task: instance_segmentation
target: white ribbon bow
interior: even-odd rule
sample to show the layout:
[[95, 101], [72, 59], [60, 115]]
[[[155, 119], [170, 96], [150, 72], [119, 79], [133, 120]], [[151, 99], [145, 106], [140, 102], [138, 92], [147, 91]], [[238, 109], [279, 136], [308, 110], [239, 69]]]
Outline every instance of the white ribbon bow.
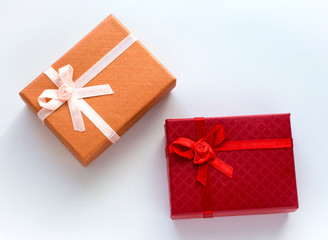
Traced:
[[[113, 94], [112, 90], [108, 84], [88, 87], [83, 87], [126, 50], [137, 40], [132, 34], [130, 34], [125, 38], [79, 78], [74, 83], [72, 79], [73, 75], [73, 69], [69, 64], [59, 69], [58, 73], [51, 67], [44, 72], [58, 88], [58, 90], [54, 89], [47, 89], [39, 96], [38, 101], [41, 107], [43, 107], [37, 114], [40, 120], [44, 122], [47, 117], [67, 101], [73, 125], [75, 131], [84, 132], [85, 128], [83, 121], [81, 112], [83, 112], [96, 127], [113, 143], [117, 141], [120, 137], [93, 109], [83, 98]], [[46, 98], [52, 98], [48, 103]]]

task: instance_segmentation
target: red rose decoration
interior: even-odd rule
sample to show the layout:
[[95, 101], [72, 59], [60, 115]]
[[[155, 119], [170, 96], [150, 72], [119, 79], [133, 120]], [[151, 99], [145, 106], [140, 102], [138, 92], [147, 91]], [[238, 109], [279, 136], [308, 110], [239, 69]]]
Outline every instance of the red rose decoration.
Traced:
[[209, 144], [201, 140], [195, 144], [195, 148], [194, 163], [197, 164], [201, 164], [207, 161], [215, 158], [216, 156], [215, 152], [213, 150]]

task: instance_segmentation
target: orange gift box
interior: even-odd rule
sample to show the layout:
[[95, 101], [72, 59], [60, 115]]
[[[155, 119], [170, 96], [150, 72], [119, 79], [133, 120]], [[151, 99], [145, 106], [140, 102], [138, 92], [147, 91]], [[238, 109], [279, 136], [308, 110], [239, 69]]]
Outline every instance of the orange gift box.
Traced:
[[[115, 94], [90, 97], [84, 99], [103, 120], [120, 136], [123, 134], [133, 125], [152, 107], [174, 88], [176, 83], [175, 79], [139, 41], [135, 42], [91, 80], [84, 87], [109, 84]], [[73, 82], [81, 76], [131, 33], [112, 15], [110, 15], [64, 55], [51, 66], [57, 73], [59, 69], [69, 64], [74, 69], [73, 74]], [[73, 154], [85, 167], [91, 162], [113, 143], [87, 118], [83, 115], [83, 120], [85, 127], [85, 132], [74, 131], [67, 101], [60, 106], [60, 107], [45, 118], [44, 123]], [[49, 89], [57, 89], [59, 88], [43, 73], [20, 92], [20, 96], [29, 107], [37, 114], [42, 108], [39, 104], [38, 99], [44, 90]]]

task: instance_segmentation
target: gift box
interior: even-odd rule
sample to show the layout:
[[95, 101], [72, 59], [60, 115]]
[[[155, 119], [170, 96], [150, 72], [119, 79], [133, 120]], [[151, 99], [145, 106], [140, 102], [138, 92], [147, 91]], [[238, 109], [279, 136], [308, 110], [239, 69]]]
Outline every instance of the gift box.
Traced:
[[166, 151], [170, 198], [171, 214], [172, 219], [193, 218], [256, 214], [278, 213], [295, 211], [298, 207], [298, 202], [293, 151], [293, 147], [289, 114], [266, 115], [210, 118], [167, 119], [165, 124], [167, 145]]
[[64, 55], [20, 92], [20, 95], [25, 102], [38, 116], [44, 123], [85, 167], [107, 148], [116, 141], [152, 107], [174, 88], [176, 80], [154, 57], [114, 16], [110, 15]]

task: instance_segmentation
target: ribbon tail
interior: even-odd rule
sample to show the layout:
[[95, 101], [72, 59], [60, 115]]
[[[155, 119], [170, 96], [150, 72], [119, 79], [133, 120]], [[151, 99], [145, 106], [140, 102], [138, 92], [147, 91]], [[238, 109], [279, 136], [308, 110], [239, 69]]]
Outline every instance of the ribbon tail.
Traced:
[[78, 100], [78, 101], [80, 109], [85, 115], [109, 140], [113, 143], [114, 143], [121, 137], [101, 118], [98, 114], [85, 100], [81, 99]]
[[88, 87], [81, 88], [77, 88], [76, 91], [77, 98], [83, 98], [99, 96], [106, 95], [114, 94], [113, 90], [111, 88], [108, 84], [104, 85], [100, 85]]
[[208, 163], [203, 163], [198, 166], [197, 176], [197, 180], [204, 186], [206, 185], [206, 182], [208, 170]]
[[86, 131], [85, 130], [85, 128], [82, 116], [81, 111], [78, 104], [78, 100], [74, 95], [69, 101], [68, 99], [68, 104], [71, 117], [73, 125], [75, 131], [82, 132]]
[[214, 160], [209, 161], [209, 164], [227, 176], [231, 178], [232, 178], [233, 174], [233, 168], [221, 160], [217, 158], [212, 159]]

